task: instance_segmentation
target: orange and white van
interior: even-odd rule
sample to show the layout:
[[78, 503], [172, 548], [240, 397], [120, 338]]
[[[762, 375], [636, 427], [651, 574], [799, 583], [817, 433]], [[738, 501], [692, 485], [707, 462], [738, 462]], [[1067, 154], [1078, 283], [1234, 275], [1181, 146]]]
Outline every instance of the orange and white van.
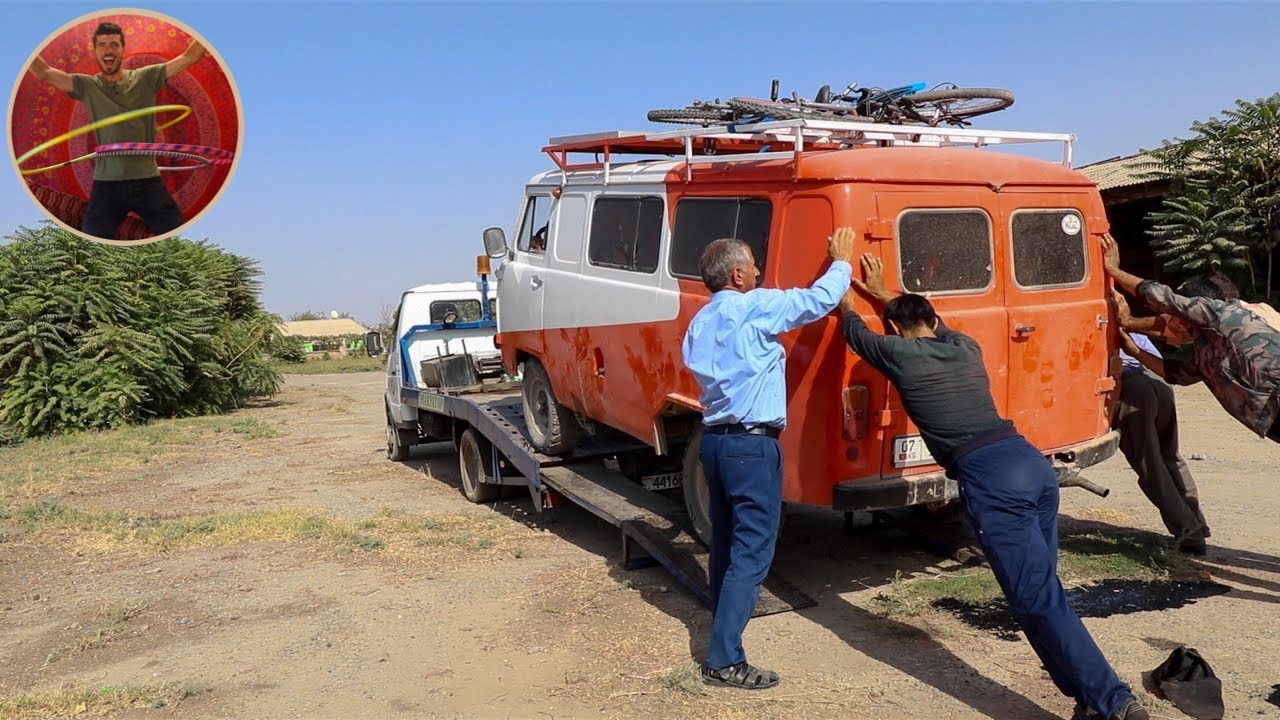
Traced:
[[[622, 131], [553, 139], [544, 150], [557, 165], [528, 181], [512, 245], [501, 231], [486, 231], [487, 253], [506, 259], [496, 273], [500, 307], [497, 341], [508, 373], [523, 372], [524, 414], [533, 446], [547, 453], [568, 453], [584, 435], [610, 427], [646, 442], [654, 452], [638, 462], [658, 470], [683, 468], [684, 497], [698, 533], [707, 538], [706, 491], [698, 460], [700, 413], [698, 385], [682, 364], [681, 345], [688, 322], [710, 297], [697, 270], [702, 249], [715, 238], [736, 237], [748, 242], [762, 267], [761, 286], [779, 288], [809, 286], [827, 266], [827, 237], [839, 226], [852, 226], [858, 233], [857, 255], [870, 250], [883, 260], [888, 289], [927, 294], [950, 325], [981, 343], [998, 410], [1053, 462], [1064, 482], [1115, 452], [1118, 438], [1110, 428], [1119, 371], [1098, 237], [1108, 229], [1099, 193], [1090, 179], [1070, 168], [1072, 135], [790, 120], [737, 128], [700, 128], [654, 133]], [[848, 350], [836, 314], [782, 337], [787, 356], [788, 425], [783, 434], [783, 501], [847, 510], [892, 508], [951, 500], [959, 490], [932, 460], [888, 380]], [[1047, 161], [981, 147], [1026, 142], [1061, 143], [1063, 162]], [[863, 300], [859, 310], [873, 329], [884, 328], [873, 308]], [[592, 156], [585, 162], [571, 162], [578, 152]]]

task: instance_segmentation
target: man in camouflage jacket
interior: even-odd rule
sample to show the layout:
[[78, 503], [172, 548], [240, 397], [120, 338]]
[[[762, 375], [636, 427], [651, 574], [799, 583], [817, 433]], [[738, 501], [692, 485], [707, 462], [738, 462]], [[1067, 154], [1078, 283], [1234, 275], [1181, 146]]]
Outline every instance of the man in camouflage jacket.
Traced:
[[[1178, 294], [1165, 285], [1135, 276], [1120, 269], [1117, 244], [1109, 234], [1103, 237], [1105, 270], [1123, 291], [1143, 300], [1149, 308], [1165, 316], [1163, 334], [1166, 341], [1175, 346], [1191, 344], [1193, 353], [1188, 360], [1161, 359], [1138, 348], [1126, 333], [1121, 333], [1125, 351], [1170, 383], [1184, 385], [1202, 381], [1226, 411], [1256, 434], [1280, 442], [1280, 427], [1276, 424], [1280, 411], [1280, 330], [1238, 299], [1238, 293], [1227, 279], [1219, 275], [1194, 279], [1182, 285], [1183, 294]], [[1122, 330], [1148, 332], [1157, 331], [1160, 318], [1130, 318], [1120, 310]]]

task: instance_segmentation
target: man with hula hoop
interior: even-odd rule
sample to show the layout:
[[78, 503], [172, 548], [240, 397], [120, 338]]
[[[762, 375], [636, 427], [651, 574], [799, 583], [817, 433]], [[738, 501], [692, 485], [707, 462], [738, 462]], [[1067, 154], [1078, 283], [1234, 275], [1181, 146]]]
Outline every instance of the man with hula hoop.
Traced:
[[[157, 95], [170, 78], [194, 65], [207, 52], [202, 44], [194, 39], [185, 52], [174, 59], [136, 69], [123, 69], [124, 33], [118, 24], [102, 21], [94, 31], [92, 43], [101, 74], [67, 73], [51, 67], [37, 55], [29, 71], [37, 78], [85, 104], [93, 122], [126, 112], [155, 106]], [[81, 229], [86, 234], [108, 239], [114, 238], [118, 227], [130, 211], [136, 212], [154, 235], [161, 235], [182, 225], [185, 221], [177, 204], [163, 183], [155, 158], [148, 155], [117, 155], [96, 158], [94, 180]], [[153, 113], [98, 128], [96, 133], [99, 144], [135, 142], [155, 143], [157, 131]]]

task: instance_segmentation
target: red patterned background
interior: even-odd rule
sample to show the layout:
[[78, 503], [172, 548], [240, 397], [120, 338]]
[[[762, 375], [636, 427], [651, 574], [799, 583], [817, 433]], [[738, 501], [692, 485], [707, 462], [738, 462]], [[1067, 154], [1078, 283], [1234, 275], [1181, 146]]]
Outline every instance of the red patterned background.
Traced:
[[[211, 53], [206, 53], [194, 66], [173, 77], [157, 96], [157, 104], [190, 105], [192, 113], [175, 125], [158, 132], [157, 142], [195, 144], [239, 152], [239, 109], [228, 78]], [[99, 74], [100, 70], [92, 52], [92, 34], [99, 21], [116, 22], [125, 31], [125, 68], [136, 68], [173, 59], [185, 50], [193, 38], [180, 27], [162, 19], [132, 14], [96, 16], [65, 31], [41, 48], [40, 55], [50, 66], [69, 73]], [[49, 139], [91, 122], [84, 105], [24, 72], [14, 101], [11, 130], [16, 157]], [[72, 227], [78, 227], [92, 184], [92, 160], [24, 177], [46, 208]], [[213, 199], [229, 175], [232, 165], [212, 165], [193, 170], [161, 173], [187, 221], [199, 214]], [[59, 163], [89, 153], [97, 141], [91, 132], [69, 140], [23, 162], [23, 169]], [[151, 236], [132, 213], [116, 239], [139, 239]], [[174, 113], [157, 114], [157, 126], [174, 118]], [[159, 164], [186, 164], [190, 162], [160, 157]]]

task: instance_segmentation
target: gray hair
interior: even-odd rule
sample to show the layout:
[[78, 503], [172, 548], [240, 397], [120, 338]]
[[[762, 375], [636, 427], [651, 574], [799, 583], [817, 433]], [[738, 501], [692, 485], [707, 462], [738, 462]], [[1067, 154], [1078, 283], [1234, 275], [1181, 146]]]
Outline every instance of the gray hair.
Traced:
[[737, 268], [751, 265], [750, 248], [744, 241], [736, 238], [724, 238], [715, 240], [706, 246], [700, 259], [700, 273], [706, 287], [713, 292], [717, 292], [727, 287], [733, 272]]

